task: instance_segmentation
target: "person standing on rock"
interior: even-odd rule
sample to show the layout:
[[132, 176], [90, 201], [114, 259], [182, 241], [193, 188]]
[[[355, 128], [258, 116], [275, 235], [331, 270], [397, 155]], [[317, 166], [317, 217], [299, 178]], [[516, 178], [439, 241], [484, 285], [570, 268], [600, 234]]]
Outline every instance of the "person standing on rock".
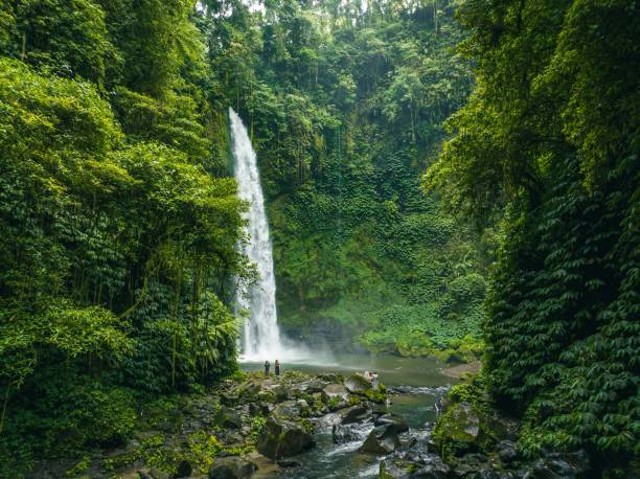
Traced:
[[270, 371], [270, 364], [268, 360], [266, 360], [264, 364], [264, 373], [268, 378]]
[[278, 377], [279, 377], [280, 373], [280, 364], [278, 360], [276, 358], [275, 363], [274, 369], [275, 371], [275, 376]]

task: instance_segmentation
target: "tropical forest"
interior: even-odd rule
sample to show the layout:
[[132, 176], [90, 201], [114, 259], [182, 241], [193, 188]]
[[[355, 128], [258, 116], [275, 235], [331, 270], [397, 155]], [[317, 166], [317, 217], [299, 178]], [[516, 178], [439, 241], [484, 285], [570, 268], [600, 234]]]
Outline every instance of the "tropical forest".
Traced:
[[0, 479], [538, 479], [640, 479], [640, 0], [0, 0]]

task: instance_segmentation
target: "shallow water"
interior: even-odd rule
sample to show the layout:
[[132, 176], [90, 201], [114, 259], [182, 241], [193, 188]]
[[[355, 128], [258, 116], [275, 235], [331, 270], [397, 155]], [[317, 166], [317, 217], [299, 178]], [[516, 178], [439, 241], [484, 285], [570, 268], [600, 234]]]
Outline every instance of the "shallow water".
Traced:
[[[337, 356], [323, 364], [282, 364], [281, 371], [294, 370], [310, 373], [329, 373], [333, 372], [347, 374], [368, 370], [379, 374], [380, 381], [387, 386], [412, 386], [410, 393], [390, 395], [392, 403], [388, 406], [389, 411], [402, 415], [407, 421], [414, 437], [425, 437], [428, 433], [428, 424], [436, 419], [435, 402], [453, 380], [442, 374], [443, 364], [433, 359], [404, 358], [388, 356], [343, 355]], [[383, 458], [356, 452], [363, 440], [340, 445], [333, 444], [331, 428], [315, 431], [316, 447], [305, 453], [291, 458], [302, 465], [267, 477], [275, 479], [377, 478], [379, 471], [379, 463]], [[246, 370], [262, 370], [262, 363], [245, 363], [242, 367]]]

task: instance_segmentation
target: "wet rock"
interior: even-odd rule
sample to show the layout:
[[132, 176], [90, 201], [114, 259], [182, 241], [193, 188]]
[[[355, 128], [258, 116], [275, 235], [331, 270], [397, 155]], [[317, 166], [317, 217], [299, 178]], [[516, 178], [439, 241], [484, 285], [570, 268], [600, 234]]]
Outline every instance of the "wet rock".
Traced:
[[336, 444], [342, 444], [350, 442], [360, 441], [367, 437], [367, 430], [362, 425], [353, 423], [355, 424], [339, 425], [334, 425], [332, 429], [333, 442]]
[[211, 479], [249, 479], [258, 468], [256, 464], [249, 460], [241, 457], [226, 457], [224, 458], [217, 458], [211, 468], [210, 468], [208, 477]]
[[293, 401], [286, 401], [277, 405], [274, 410], [273, 413], [275, 416], [285, 418], [295, 418], [300, 416], [301, 409], [297, 402]]
[[406, 421], [402, 416], [392, 413], [388, 413], [378, 416], [374, 420], [374, 424], [377, 426], [384, 426], [398, 434], [409, 430], [409, 427]]
[[335, 373], [326, 373], [322, 374], [318, 374], [317, 379], [325, 381], [328, 383], [341, 383], [343, 378], [341, 374]]
[[338, 412], [332, 412], [324, 415], [320, 417], [313, 419], [313, 423], [318, 427], [323, 428], [330, 428], [337, 425], [341, 424], [342, 420], [342, 415]]
[[400, 440], [397, 434], [393, 429], [386, 426], [381, 426], [373, 429], [369, 434], [360, 449], [358, 450], [363, 453], [378, 454], [388, 454], [396, 450], [400, 445]]
[[342, 414], [341, 424], [348, 424], [357, 422], [361, 422], [365, 420], [370, 417], [371, 411], [366, 407], [362, 405], [357, 405], [352, 407], [345, 410]]
[[478, 450], [478, 441], [480, 434], [480, 419], [470, 404], [466, 402], [462, 402], [450, 406], [446, 413], [441, 417], [436, 427], [438, 448], [443, 447], [457, 455], [460, 456], [468, 452], [472, 452]]
[[383, 459], [380, 464], [379, 475], [379, 479], [410, 479], [410, 472], [414, 466], [412, 463], [398, 458]]
[[411, 479], [446, 479], [450, 473], [450, 468], [440, 457], [434, 454], [429, 454], [423, 461], [423, 465], [416, 470], [411, 475]]
[[215, 417], [215, 422], [225, 428], [230, 429], [239, 429], [242, 425], [242, 420], [239, 414], [234, 411], [226, 406], [222, 406], [222, 407], [218, 412]]
[[349, 393], [345, 387], [341, 384], [332, 383], [326, 386], [322, 392], [323, 398], [323, 402], [333, 411], [347, 407], [349, 404]]
[[498, 413], [496, 410], [491, 413], [482, 417], [482, 427], [481, 433], [484, 437], [481, 439], [496, 438], [502, 440], [516, 441], [519, 425], [517, 421]]
[[277, 463], [280, 467], [285, 468], [289, 468], [298, 467], [301, 465], [298, 461], [292, 460], [281, 460], [277, 461]]
[[326, 387], [328, 383], [317, 379], [313, 379], [313, 380], [301, 383], [298, 388], [301, 392], [309, 394], [320, 393]]
[[589, 460], [587, 455], [583, 450], [578, 452], [566, 454], [552, 453], [547, 457], [536, 460], [532, 465], [525, 469], [524, 479], [570, 479], [582, 477], [590, 470]]
[[170, 475], [167, 473], [159, 470], [155, 468], [152, 468], [149, 474], [154, 479], [170, 479]]
[[173, 477], [175, 479], [186, 478], [190, 476], [191, 476], [193, 468], [189, 462], [185, 460], [184, 460], [179, 463], [176, 473]]
[[256, 445], [257, 450], [263, 455], [272, 459], [278, 459], [284, 457], [290, 457], [310, 448], [314, 445], [313, 437], [303, 426], [298, 423], [270, 416], [258, 437]]
[[479, 478], [481, 473], [486, 473], [490, 468], [487, 463], [489, 458], [483, 454], [467, 454], [456, 460], [453, 465], [453, 477], [460, 478], [466, 477], [473, 478]]
[[258, 403], [267, 404], [272, 404], [276, 403], [277, 400], [276, 395], [274, 391], [267, 390], [263, 390], [258, 393], [256, 402]]
[[344, 380], [344, 385], [347, 390], [351, 393], [358, 394], [363, 394], [367, 391], [372, 390], [372, 383], [366, 378], [359, 374], [353, 374]]
[[509, 440], [504, 440], [499, 442], [496, 446], [496, 451], [499, 457], [503, 463], [508, 464], [513, 462], [518, 456], [515, 443]]

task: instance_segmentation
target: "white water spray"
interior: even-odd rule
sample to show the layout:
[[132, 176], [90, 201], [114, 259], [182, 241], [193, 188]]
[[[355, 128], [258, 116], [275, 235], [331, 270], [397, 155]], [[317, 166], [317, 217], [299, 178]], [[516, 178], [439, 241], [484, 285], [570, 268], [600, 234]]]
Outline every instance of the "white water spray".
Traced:
[[238, 182], [240, 198], [250, 203], [250, 208], [247, 214], [249, 241], [243, 245], [243, 252], [256, 266], [259, 277], [255, 283], [249, 285], [240, 283], [237, 298], [239, 307], [249, 311], [251, 315], [245, 322], [242, 349], [243, 359], [251, 361], [272, 360], [282, 354], [281, 340], [277, 320], [275, 298], [275, 280], [272, 253], [272, 248], [256, 157], [247, 132], [239, 116], [230, 107], [229, 112], [235, 177]]
[[271, 241], [256, 156], [246, 129], [240, 117], [230, 107], [229, 112], [235, 177], [238, 183], [240, 198], [250, 203], [250, 208], [247, 214], [249, 241], [243, 245], [243, 252], [256, 266], [259, 277], [255, 283], [248, 285], [243, 282], [238, 286], [237, 303], [240, 308], [249, 312], [251, 316], [245, 321], [242, 341], [241, 361], [260, 361], [268, 360], [272, 362], [276, 359], [292, 361], [304, 361], [313, 357], [305, 348], [291, 344], [281, 336], [277, 322], [275, 295], [276, 291]]

